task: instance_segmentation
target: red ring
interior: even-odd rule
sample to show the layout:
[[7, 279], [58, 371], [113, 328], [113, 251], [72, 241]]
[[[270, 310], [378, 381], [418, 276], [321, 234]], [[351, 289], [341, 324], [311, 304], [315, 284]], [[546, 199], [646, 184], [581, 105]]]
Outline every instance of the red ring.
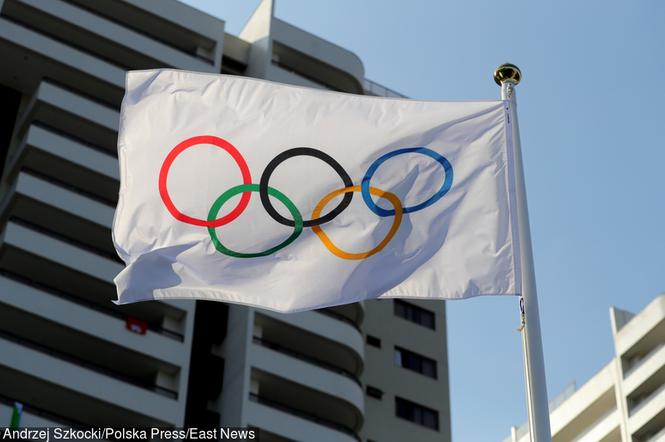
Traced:
[[204, 219], [194, 218], [184, 214], [177, 209], [171, 199], [167, 189], [167, 179], [170, 168], [176, 157], [185, 150], [190, 147], [202, 144], [211, 144], [223, 149], [231, 155], [239, 167], [243, 178], [243, 184], [247, 185], [252, 183], [249, 169], [245, 160], [238, 150], [230, 143], [221, 138], [213, 136], [196, 136], [185, 140], [177, 145], [172, 150], [167, 156], [162, 165], [159, 176], [159, 193], [168, 211], [178, 220], [189, 224], [213, 228], [227, 224], [237, 218], [245, 209], [248, 205], [251, 197], [251, 192], [243, 192], [240, 200], [238, 204], [229, 214], [211, 221]]

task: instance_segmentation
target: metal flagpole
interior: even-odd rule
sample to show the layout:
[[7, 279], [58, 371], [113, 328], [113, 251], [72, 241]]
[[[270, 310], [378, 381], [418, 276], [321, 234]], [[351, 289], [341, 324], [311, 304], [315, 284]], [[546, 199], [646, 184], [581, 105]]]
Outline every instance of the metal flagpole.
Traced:
[[521, 81], [521, 73], [517, 66], [510, 64], [503, 64], [495, 70], [494, 79], [501, 87], [501, 99], [509, 101], [509, 126], [511, 133], [514, 162], [516, 202], [522, 273], [522, 291], [520, 301], [522, 323], [521, 327], [530, 435], [532, 442], [551, 442], [551, 436], [545, 372], [533, 260], [521, 149], [516, 107], [515, 86]]

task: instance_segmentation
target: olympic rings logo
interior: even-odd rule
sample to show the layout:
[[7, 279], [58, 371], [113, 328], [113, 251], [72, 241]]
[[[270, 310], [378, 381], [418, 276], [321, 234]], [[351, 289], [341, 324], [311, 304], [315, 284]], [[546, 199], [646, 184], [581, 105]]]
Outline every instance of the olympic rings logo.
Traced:
[[[172, 216], [179, 221], [192, 225], [206, 227], [213, 243], [217, 251], [228, 256], [239, 258], [254, 258], [270, 255], [286, 247], [297, 239], [305, 227], [310, 227], [328, 250], [337, 257], [350, 260], [358, 260], [367, 258], [381, 251], [391, 240], [399, 228], [404, 214], [411, 213], [424, 209], [437, 202], [450, 190], [453, 180], [453, 167], [445, 157], [434, 151], [425, 147], [400, 148], [383, 155], [371, 164], [361, 181], [361, 185], [355, 185], [346, 171], [334, 158], [320, 150], [308, 147], [300, 147], [289, 149], [279, 154], [269, 162], [262, 174], [258, 184], [252, 183], [251, 173], [243, 156], [232, 144], [221, 138], [213, 136], [196, 136], [185, 140], [174, 147], [165, 158], [160, 170], [158, 185], [160, 196], [165, 206]], [[167, 186], [168, 175], [173, 162], [186, 149], [203, 144], [213, 145], [227, 152], [239, 167], [242, 177], [242, 183], [223, 192], [213, 203], [206, 219], [195, 218], [180, 212], [171, 199]], [[370, 182], [377, 169], [388, 159], [407, 153], [416, 153], [428, 156], [437, 161], [443, 168], [445, 175], [444, 181], [439, 190], [424, 202], [408, 207], [403, 207], [401, 201], [395, 194], [370, 186]], [[311, 156], [328, 164], [340, 177], [344, 186], [325, 195], [314, 209], [309, 220], [305, 220], [295, 204], [283, 193], [269, 185], [271, 175], [282, 162], [295, 156]], [[272, 219], [279, 223], [293, 228], [292, 234], [283, 242], [261, 252], [245, 253], [231, 250], [220, 241], [215, 229], [231, 222], [238, 218], [248, 206], [252, 192], [259, 193], [260, 200], [265, 210]], [[322, 229], [322, 225], [333, 220], [347, 208], [356, 192], [360, 193], [365, 203], [372, 212], [381, 217], [394, 217], [391, 228], [383, 240], [368, 252], [352, 253], [342, 250], [334, 244]], [[226, 216], [218, 217], [220, 210], [228, 200], [240, 194], [240, 201]], [[288, 209], [292, 219], [282, 216], [273, 206], [270, 196], [276, 199]], [[323, 209], [336, 197], [342, 195], [342, 199], [336, 207], [326, 214], [321, 216]], [[392, 209], [381, 208], [374, 202], [372, 195], [386, 200], [392, 205]]]

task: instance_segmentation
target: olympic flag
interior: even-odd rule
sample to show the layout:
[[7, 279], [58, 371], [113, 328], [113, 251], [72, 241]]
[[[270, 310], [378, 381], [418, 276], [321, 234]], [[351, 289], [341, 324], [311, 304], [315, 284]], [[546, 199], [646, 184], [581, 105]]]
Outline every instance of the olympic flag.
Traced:
[[254, 79], [170, 70], [129, 71], [121, 114], [118, 144], [121, 176], [120, 196], [112, 229], [117, 252], [128, 266], [115, 278], [119, 303], [175, 298], [196, 298], [239, 303], [286, 312], [307, 310], [380, 297], [447, 299], [486, 295], [520, 295], [520, 263], [515, 206], [509, 101], [435, 102], [362, 96], [296, 87]]

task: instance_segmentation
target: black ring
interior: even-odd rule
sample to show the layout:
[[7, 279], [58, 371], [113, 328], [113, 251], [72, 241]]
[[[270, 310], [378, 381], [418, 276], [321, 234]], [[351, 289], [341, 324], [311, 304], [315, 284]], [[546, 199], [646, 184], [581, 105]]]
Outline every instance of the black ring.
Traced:
[[[338, 174], [341, 178], [346, 188], [354, 185], [348, 173], [344, 169], [337, 161], [327, 154], [317, 149], [306, 147], [298, 147], [284, 151], [271, 160], [266, 167], [263, 172], [260, 179], [259, 190], [260, 199], [263, 206], [267, 213], [276, 221], [281, 224], [292, 227], [295, 227], [295, 222], [279, 214], [270, 201], [268, 193], [268, 185], [270, 177], [279, 164], [288, 159], [297, 156], [311, 156], [320, 159], [332, 167]], [[316, 219], [303, 221], [303, 227], [309, 227], [316, 226], [330, 221], [345, 210], [351, 202], [354, 194], [350, 192], [345, 194], [340, 204], [327, 214]]]

